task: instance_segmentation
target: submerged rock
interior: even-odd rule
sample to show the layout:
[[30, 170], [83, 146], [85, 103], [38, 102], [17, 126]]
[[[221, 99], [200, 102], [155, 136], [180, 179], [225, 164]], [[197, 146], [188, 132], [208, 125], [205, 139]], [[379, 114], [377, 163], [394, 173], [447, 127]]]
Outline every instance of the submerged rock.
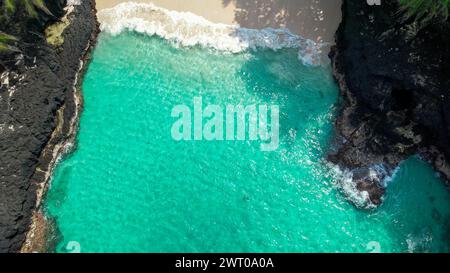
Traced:
[[330, 53], [335, 77], [340, 87], [342, 98], [342, 110], [336, 122], [336, 126], [339, 136], [339, 147], [329, 157], [330, 161], [352, 172], [357, 189], [367, 192], [374, 204], [379, 205], [384, 192], [383, 185], [379, 183], [380, 177], [374, 180], [368, 178], [368, 169], [375, 164], [383, 163], [389, 173], [396, 168], [401, 161], [414, 154], [420, 153], [434, 165], [448, 181], [449, 177], [450, 143], [450, 38], [450, 21], [435, 21], [423, 26], [411, 19], [406, 20], [401, 14], [397, 1], [383, 1], [381, 6], [370, 6], [364, 1], [345, 0], [343, 6], [343, 20], [336, 34], [336, 45]]

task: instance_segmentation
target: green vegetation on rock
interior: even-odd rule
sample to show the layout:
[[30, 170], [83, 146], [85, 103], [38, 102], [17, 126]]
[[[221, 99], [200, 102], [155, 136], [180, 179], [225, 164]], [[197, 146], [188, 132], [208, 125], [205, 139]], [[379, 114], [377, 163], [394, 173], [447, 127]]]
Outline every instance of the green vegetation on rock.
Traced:
[[65, 16], [60, 20], [62, 21], [56, 22], [56, 23], [49, 26], [45, 29], [45, 34], [47, 43], [56, 47], [60, 46], [64, 43], [64, 39], [63, 34], [64, 30], [70, 25], [70, 21], [67, 16]]

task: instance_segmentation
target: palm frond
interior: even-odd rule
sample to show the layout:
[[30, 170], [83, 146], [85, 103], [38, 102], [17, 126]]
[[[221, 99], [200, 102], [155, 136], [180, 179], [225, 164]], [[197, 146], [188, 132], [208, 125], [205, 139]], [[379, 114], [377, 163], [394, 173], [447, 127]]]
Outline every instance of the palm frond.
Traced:
[[4, 52], [19, 51], [19, 49], [10, 43], [18, 42], [17, 41], [19, 40], [17, 38], [13, 36], [0, 31], [0, 52]]
[[10, 15], [15, 13], [19, 6], [23, 6], [29, 17], [37, 18], [39, 15], [40, 10], [48, 15], [53, 16], [53, 15], [48, 8], [47, 8], [44, 0], [3, 0], [3, 7], [2, 7], [5, 12], [5, 13]]
[[407, 19], [413, 18], [418, 21], [424, 22], [428, 22], [434, 19], [437, 19], [445, 21], [449, 17], [450, 0], [399, 0], [401, 8], [405, 15]]
[[47, 7], [46, 8], [45, 1], [43, 0], [32, 0], [33, 3], [35, 7], [36, 7], [44, 12], [48, 15], [54, 16], [53, 15]]
[[22, 3], [26, 10], [28, 15], [31, 17], [37, 18], [38, 17], [38, 13], [35, 8], [32, 1], [26, 0], [21, 0]]
[[3, 1], [4, 3], [4, 8], [6, 12], [10, 13], [14, 13], [16, 9], [16, 1], [14, 0], [5, 0]]
[[17, 38], [13, 36], [0, 31], [0, 42], [6, 43], [13, 42], [19, 41], [18, 40]]

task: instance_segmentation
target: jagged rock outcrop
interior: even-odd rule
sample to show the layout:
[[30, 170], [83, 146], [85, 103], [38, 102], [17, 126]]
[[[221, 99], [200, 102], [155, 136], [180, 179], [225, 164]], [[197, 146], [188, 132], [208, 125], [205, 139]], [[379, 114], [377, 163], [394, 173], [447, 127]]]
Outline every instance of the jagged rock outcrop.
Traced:
[[55, 17], [45, 16], [41, 20], [29, 19], [20, 12], [6, 25], [1, 26], [2, 30], [14, 35], [20, 39], [19, 47], [23, 53], [2, 54], [0, 70], [1, 76], [0, 99], [0, 252], [18, 252], [25, 240], [37, 202], [37, 191], [45, 181], [53, 159], [52, 148], [64, 139], [70, 131], [70, 121], [78, 109], [74, 100], [74, 86], [79, 83], [80, 60], [86, 59], [88, 48], [95, 41], [98, 28], [94, 0], [80, 1], [67, 17], [71, 23], [63, 29], [63, 45], [55, 46], [48, 44], [43, 33], [47, 26], [58, 21], [68, 10], [63, 10], [67, 0], [48, 1], [48, 7]]
[[[406, 20], [401, 14], [397, 1], [383, 1], [380, 6], [370, 6], [365, 1], [343, 0], [343, 20], [336, 34], [336, 45], [330, 54], [336, 79], [340, 87], [342, 98], [342, 110], [335, 125], [340, 136], [338, 149], [329, 156], [330, 160], [343, 168], [358, 172], [353, 179], [357, 189], [367, 191], [370, 199], [375, 205], [379, 205], [385, 189], [381, 182], [401, 161], [414, 154], [421, 154], [435, 166], [448, 181], [450, 177], [449, 161], [450, 154], [450, 21], [434, 21], [427, 25], [421, 25], [412, 19]], [[370, 170], [373, 176], [361, 175], [361, 169]], [[384, 168], [382, 172], [372, 168], [381, 164]]]

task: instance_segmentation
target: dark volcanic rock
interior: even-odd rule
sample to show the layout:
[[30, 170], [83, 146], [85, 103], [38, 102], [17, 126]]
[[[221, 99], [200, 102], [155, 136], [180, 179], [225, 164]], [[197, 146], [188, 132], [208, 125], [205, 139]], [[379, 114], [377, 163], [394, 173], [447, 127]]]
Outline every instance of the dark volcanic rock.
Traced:
[[375, 205], [380, 205], [382, 201], [382, 198], [385, 192], [383, 181], [387, 176], [387, 174], [384, 170], [387, 168], [374, 165], [376, 166], [365, 167], [354, 169], [352, 172], [352, 180], [356, 185], [356, 189], [359, 191], [363, 191], [367, 192], [370, 198], [371, 203]]
[[[450, 22], [433, 22], [427, 25], [420, 25], [412, 20], [406, 20], [401, 16], [397, 1], [382, 1], [382, 6], [370, 6], [364, 1], [344, 0], [343, 9], [343, 20], [336, 35], [336, 45], [330, 54], [333, 65], [335, 77], [338, 81], [343, 99], [343, 109], [336, 123], [342, 142], [338, 150], [329, 156], [330, 160], [346, 169], [353, 170], [360, 168], [369, 168], [375, 164], [384, 164], [388, 173], [403, 160], [414, 154], [421, 153], [434, 164], [437, 169], [449, 179], [448, 164], [450, 155]], [[379, 183], [363, 182], [359, 179], [358, 189], [367, 190], [373, 203], [379, 203], [381, 191]]]
[[[40, 21], [29, 19], [20, 14], [6, 26], [1, 26], [3, 30], [20, 38], [19, 46], [23, 54], [4, 54], [0, 56], [3, 68], [0, 67], [2, 75], [0, 91], [0, 252], [16, 252], [20, 250], [31, 222], [31, 216], [36, 206], [36, 191], [40, 183], [43, 183], [51, 158], [43, 156], [43, 149], [62, 140], [54, 139], [49, 143], [57, 125], [56, 112], [63, 112], [64, 121], [58, 137], [64, 138], [68, 131], [69, 121], [74, 116], [76, 109], [74, 98], [74, 86], [80, 66], [80, 60], [84, 59], [88, 45], [93, 42], [98, 28], [96, 20], [94, 1], [82, 1], [70, 15], [71, 24], [64, 30], [64, 44], [58, 48], [48, 45], [42, 33], [46, 24], [52, 23], [58, 18], [48, 16]], [[61, 17], [64, 13], [65, 0], [48, 1], [50, 9], [55, 16]]]

